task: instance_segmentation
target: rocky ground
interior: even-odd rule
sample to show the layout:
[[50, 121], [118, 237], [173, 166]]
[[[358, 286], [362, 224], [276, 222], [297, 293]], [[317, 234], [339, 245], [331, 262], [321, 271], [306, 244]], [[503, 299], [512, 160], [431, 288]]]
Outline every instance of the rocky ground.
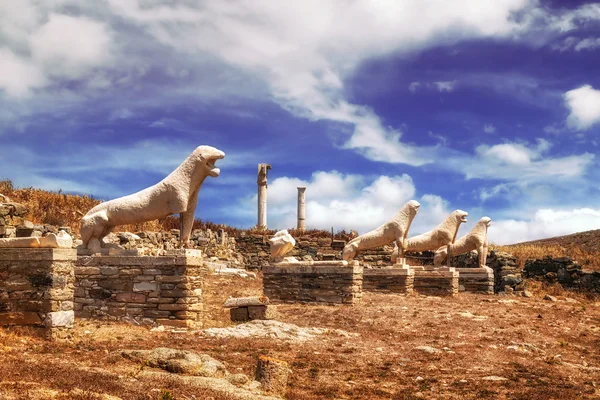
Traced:
[[[543, 399], [599, 398], [600, 391], [600, 302], [538, 283], [531, 290], [533, 297], [462, 294], [454, 298], [365, 294], [362, 304], [355, 306], [280, 305], [278, 323], [254, 323], [227, 330], [169, 332], [116, 323], [80, 320], [70, 340], [48, 343], [27, 329], [0, 329], [0, 399], [205, 399], [262, 398], [252, 390], [252, 379], [258, 355], [268, 355], [288, 362], [292, 369], [288, 393], [288, 399], [456, 399], [494, 398]], [[123, 349], [146, 350], [164, 347], [208, 355], [222, 364], [216, 377], [197, 377], [165, 371], [157, 363], [124, 356]], [[261, 278], [255, 280], [236, 277], [212, 276], [206, 291], [206, 328], [234, 328], [221, 304], [228, 297], [260, 294]], [[218, 334], [214, 332], [245, 332], [240, 335]]]

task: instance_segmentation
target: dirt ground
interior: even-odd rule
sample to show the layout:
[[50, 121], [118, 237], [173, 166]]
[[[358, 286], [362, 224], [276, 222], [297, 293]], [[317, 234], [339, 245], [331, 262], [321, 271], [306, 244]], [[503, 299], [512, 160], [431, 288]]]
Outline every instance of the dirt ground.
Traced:
[[[600, 302], [562, 291], [556, 302], [543, 299], [544, 294], [555, 289], [538, 287], [532, 298], [492, 295], [461, 294], [453, 298], [372, 294], [365, 294], [361, 305], [348, 306], [278, 305], [279, 320], [305, 327], [334, 328], [360, 334], [356, 337], [325, 334], [309, 342], [287, 342], [271, 338], [249, 339], [223, 339], [203, 337], [196, 332], [152, 332], [146, 327], [92, 320], [78, 320], [72, 340], [49, 342], [37, 337], [34, 331], [21, 328], [0, 329], [0, 398], [17, 399], [99, 399], [102, 393], [125, 399], [226, 399], [230, 397], [209, 390], [203, 391], [171, 379], [145, 379], [140, 372], [149, 368], [113, 355], [114, 351], [125, 348], [138, 349], [169, 347], [205, 353], [225, 363], [229, 371], [253, 376], [257, 356], [264, 354], [289, 362], [293, 372], [289, 384], [288, 399], [504, 399], [596, 399], [600, 397]], [[227, 297], [260, 294], [261, 280], [212, 276], [205, 290], [206, 314], [205, 327], [232, 326], [222, 304]]]

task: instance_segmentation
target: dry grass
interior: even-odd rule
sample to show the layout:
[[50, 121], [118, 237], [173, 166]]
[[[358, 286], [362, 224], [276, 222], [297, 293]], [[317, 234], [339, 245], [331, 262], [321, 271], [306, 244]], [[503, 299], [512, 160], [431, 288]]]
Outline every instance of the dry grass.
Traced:
[[566, 244], [562, 245], [556, 244], [532, 244], [525, 243], [505, 246], [491, 246], [490, 250], [502, 251], [511, 253], [518, 259], [520, 267], [523, 267], [526, 260], [531, 259], [541, 259], [548, 256], [553, 257], [569, 257], [579, 263], [584, 269], [600, 270], [600, 252], [594, 250], [582, 248], [574, 245]]
[[[280, 321], [305, 326], [328, 327], [359, 333], [358, 337], [347, 338], [332, 334], [304, 343], [285, 342], [272, 338], [250, 339], [229, 339], [207, 338], [191, 333], [151, 333], [146, 328], [96, 321], [79, 321], [73, 340], [49, 344], [23, 331], [0, 329], [0, 362], [5, 367], [0, 373], [1, 381], [36, 382], [43, 387], [68, 393], [78, 388], [91, 392], [112, 394], [127, 399], [157, 399], [161, 389], [168, 390], [178, 399], [207, 396], [175, 382], [147, 380], [139, 364], [111, 355], [113, 351], [122, 348], [172, 347], [206, 353], [224, 362], [230, 372], [253, 375], [258, 355], [268, 355], [289, 362], [293, 370], [287, 398], [291, 400], [324, 399], [499, 399], [596, 399], [600, 394], [600, 355], [596, 350], [600, 344], [600, 303], [582, 299], [579, 303], [566, 302], [561, 296], [556, 303], [541, 300], [548, 287], [540, 286], [532, 298], [465, 294], [452, 298], [366, 294], [361, 305], [349, 306], [279, 305]], [[226, 297], [260, 294], [262, 281], [211, 276], [205, 288], [206, 326], [229, 326], [228, 312], [221, 307]], [[417, 350], [416, 346], [431, 346], [441, 351], [431, 354]], [[0, 397], [14, 390], [0, 385]], [[491, 375], [507, 379], [502, 381], [484, 380]], [[482, 318], [478, 320], [468, 317], [467, 311]], [[562, 292], [562, 296], [577, 297], [567, 292]]]
[[[39, 224], [48, 224], [58, 226], [69, 226], [75, 233], [79, 232], [81, 217], [102, 201], [92, 197], [69, 194], [64, 193], [60, 190], [56, 192], [33, 188], [16, 188], [10, 180], [0, 180], [0, 193], [9, 197], [12, 201], [24, 204], [29, 210], [26, 219]], [[215, 231], [222, 229], [230, 236], [238, 236], [243, 233], [250, 235], [256, 234], [269, 235], [275, 234], [275, 230], [263, 229], [256, 227], [247, 230], [196, 219], [193, 225], [193, 229], [198, 229]], [[132, 232], [180, 229], [180, 219], [175, 216], [170, 216], [160, 220], [151, 221], [139, 224], [121, 226], [118, 230]], [[331, 232], [324, 230], [307, 230], [302, 233], [290, 228], [290, 234], [297, 236], [306, 236], [318, 238], [323, 237], [331, 237]], [[353, 236], [343, 230], [335, 233], [334, 238], [347, 240]]]

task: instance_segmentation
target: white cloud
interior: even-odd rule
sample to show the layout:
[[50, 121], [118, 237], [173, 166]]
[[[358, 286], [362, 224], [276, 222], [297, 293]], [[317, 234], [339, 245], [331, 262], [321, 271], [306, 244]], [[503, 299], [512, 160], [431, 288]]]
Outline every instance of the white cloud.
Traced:
[[411, 84], [408, 86], [408, 90], [412, 93], [415, 93], [420, 85], [422, 83], [414, 81], [416, 82], [409, 83]]
[[40, 69], [35, 65], [23, 58], [18, 56], [8, 49], [4, 48], [0, 48], [0, 89], [4, 89], [8, 95], [16, 97], [22, 97], [28, 95], [32, 89], [41, 87], [46, 84], [46, 78]]
[[457, 83], [456, 79], [453, 81], [440, 81], [434, 82], [434, 84], [440, 92], [449, 92], [453, 91]]
[[530, 220], [519, 220], [509, 219], [493, 221], [492, 226], [489, 230], [489, 239], [491, 243], [500, 244], [508, 244], [570, 234], [572, 233], [596, 229], [600, 229], [600, 209], [583, 208], [568, 210], [539, 209]]
[[[448, 202], [436, 195], [428, 194], [416, 197], [416, 189], [410, 176], [405, 174], [398, 176], [381, 176], [369, 178], [363, 175], [343, 174], [336, 171], [319, 171], [312, 174], [311, 180], [306, 181], [289, 177], [279, 177], [268, 184], [268, 227], [275, 229], [288, 229], [296, 226], [297, 216], [297, 186], [306, 186], [306, 220], [307, 228], [356, 230], [360, 233], [364, 233], [390, 220], [407, 201], [416, 198], [421, 204], [420, 210], [411, 227], [411, 233], [416, 234], [429, 230], [441, 222], [450, 212]], [[257, 196], [253, 195], [244, 199], [241, 214], [251, 217], [255, 215]]]
[[594, 154], [584, 153], [576, 156], [556, 157], [545, 156], [553, 144], [544, 139], [538, 139], [535, 146], [509, 142], [492, 146], [486, 145], [481, 145], [476, 148], [476, 153], [474, 157], [456, 153], [449, 156], [445, 162], [447, 167], [465, 174], [466, 179], [480, 178], [526, 183], [562, 179], [568, 179], [581, 176], [594, 159]]
[[490, 124], [485, 124], [483, 128], [484, 132], [488, 134], [494, 134], [496, 130], [496, 128], [493, 124], [489, 123]]
[[[370, 3], [360, 2], [349, 4], [332, 1], [307, 1], [283, 8], [273, 3], [244, 0], [234, 3], [206, 3], [198, 7], [187, 6], [181, 3], [172, 6], [144, 4], [134, 1], [126, 3], [113, 0], [109, 2], [114, 12], [142, 27], [159, 42], [185, 53], [194, 54], [208, 53], [224, 61], [262, 77], [277, 101], [286, 109], [300, 116], [316, 120], [326, 119], [352, 125], [348, 139], [343, 147], [357, 151], [372, 160], [420, 165], [431, 160], [423, 156], [429, 149], [401, 142], [400, 132], [384, 125], [377, 115], [365, 107], [347, 102], [344, 98], [343, 80], [362, 61], [371, 57], [399, 51], [409, 51], [435, 43], [448, 42], [466, 37], [497, 36], [507, 35], [515, 28], [516, 22], [510, 18], [511, 14], [529, 4], [529, 0], [502, 0], [481, 8], [475, 0], [464, 0], [459, 4], [441, 4], [436, 1], [376, 2]], [[439, 91], [451, 91], [455, 81], [440, 81], [436, 83]]]
[[578, 88], [567, 91], [564, 95], [565, 105], [571, 110], [566, 122], [568, 127], [575, 130], [584, 130], [588, 129], [593, 125], [600, 122], [600, 90], [595, 89], [589, 85], [584, 85]]
[[33, 33], [29, 39], [29, 43], [33, 59], [43, 64], [47, 71], [53, 75], [65, 76], [71, 79], [79, 78], [91, 68], [102, 65], [110, 59], [110, 46], [111, 40], [107, 28], [102, 24], [84, 17], [75, 17], [53, 13], [48, 16], [48, 21]]
[[574, 50], [578, 52], [585, 50], [592, 50], [596, 48], [600, 47], [600, 38], [590, 37], [584, 38], [582, 39], [574, 36], [570, 36], [552, 45], [551, 48], [556, 51], [564, 52], [570, 50]]
[[576, 44], [574, 48], [577, 51], [592, 49], [599, 47], [600, 47], [600, 38], [590, 38], [592, 37], [583, 39]]

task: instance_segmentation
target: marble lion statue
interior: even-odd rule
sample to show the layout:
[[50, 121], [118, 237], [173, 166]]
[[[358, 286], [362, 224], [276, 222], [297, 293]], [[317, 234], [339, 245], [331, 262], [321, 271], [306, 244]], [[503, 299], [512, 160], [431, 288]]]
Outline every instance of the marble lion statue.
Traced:
[[400, 249], [404, 248], [406, 239], [412, 221], [417, 213], [420, 205], [417, 201], [411, 200], [404, 205], [392, 220], [365, 234], [359, 236], [352, 240], [344, 247], [342, 255], [343, 260], [347, 261], [354, 258], [359, 251], [382, 246], [395, 242]]
[[468, 234], [459, 239], [454, 243], [447, 246], [443, 246], [436, 250], [434, 258], [434, 266], [440, 266], [450, 257], [466, 253], [471, 251], [476, 250], [478, 254], [478, 260], [480, 268], [487, 268], [486, 263], [488, 248], [487, 232], [489, 227], [491, 224], [491, 220], [488, 216], [481, 218]]
[[90, 210], [81, 220], [81, 236], [84, 247], [96, 252], [100, 250], [103, 238], [111, 232], [117, 225], [134, 224], [163, 218], [169, 215], [179, 213], [181, 222], [181, 246], [188, 245], [193, 223], [199, 189], [207, 176], [216, 177], [220, 175], [220, 169], [215, 167], [215, 162], [225, 156], [224, 152], [210, 146], [199, 146], [171, 173], [159, 183], [133, 194], [101, 203]]
[[397, 245], [392, 254], [392, 262], [395, 262], [402, 257], [403, 252], [418, 252], [432, 250], [436, 250], [441, 247], [454, 243], [459, 228], [462, 223], [467, 222], [468, 213], [461, 210], [455, 210], [440, 224], [432, 230], [422, 234], [413, 237], [406, 240], [406, 244], [404, 248], [399, 250]]

